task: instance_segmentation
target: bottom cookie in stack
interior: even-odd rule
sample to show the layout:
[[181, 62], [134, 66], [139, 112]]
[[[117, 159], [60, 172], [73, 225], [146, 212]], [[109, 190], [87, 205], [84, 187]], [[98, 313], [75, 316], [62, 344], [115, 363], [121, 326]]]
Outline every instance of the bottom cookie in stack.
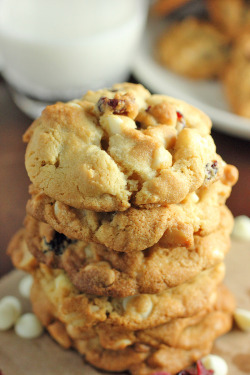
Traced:
[[202, 272], [190, 281], [155, 295], [144, 294], [123, 298], [99, 297], [82, 293], [73, 285], [63, 270], [52, 269], [45, 265], [40, 263], [30, 254], [25, 241], [25, 231], [21, 229], [13, 239], [8, 250], [16, 267], [30, 272], [34, 278], [34, 283], [31, 294], [31, 300], [34, 311], [52, 336], [59, 344], [66, 348], [73, 347], [83, 354], [88, 362], [101, 369], [109, 371], [123, 371], [128, 370], [134, 375], [150, 374], [156, 371], [167, 371], [171, 373], [176, 373], [210, 352], [215, 338], [231, 329], [234, 306], [233, 296], [221, 285], [224, 275], [224, 265], [220, 263], [214, 267]]

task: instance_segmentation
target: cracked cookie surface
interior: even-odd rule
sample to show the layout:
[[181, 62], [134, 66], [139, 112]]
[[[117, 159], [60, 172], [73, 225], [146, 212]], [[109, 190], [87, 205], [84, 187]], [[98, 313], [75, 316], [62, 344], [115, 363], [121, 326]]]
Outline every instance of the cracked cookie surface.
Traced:
[[140, 85], [126, 83], [114, 85], [112, 89], [89, 92], [81, 99], [66, 103], [59, 103], [46, 107], [41, 116], [31, 126], [24, 135], [24, 140], [28, 143], [25, 158], [26, 169], [33, 184], [47, 195], [59, 201], [76, 208], [107, 212], [116, 211], [123, 211], [134, 205], [147, 208], [181, 202], [187, 195], [201, 187], [210, 185], [220, 177], [223, 169], [220, 157], [216, 153], [215, 146], [210, 134], [211, 122], [205, 114], [181, 101], [161, 95], [152, 95]]

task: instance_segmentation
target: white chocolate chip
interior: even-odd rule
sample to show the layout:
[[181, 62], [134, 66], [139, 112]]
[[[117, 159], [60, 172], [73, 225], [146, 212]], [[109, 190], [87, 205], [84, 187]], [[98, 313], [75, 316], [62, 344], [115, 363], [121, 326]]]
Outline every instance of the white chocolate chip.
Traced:
[[137, 314], [143, 319], [147, 318], [150, 314], [153, 308], [153, 304], [151, 299], [149, 295], [143, 294], [142, 295], [125, 297], [122, 301], [123, 308], [127, 313], [136, 314]]
[[30, 297], [30, 293], [31, 287], [33, 283], [33, 277], [30, 275], [26, 275], [28, 276], [23, 277], [19, 284], [19, 291], [22, 296], [26, 298], [28, 298]]
[[239, 328], [243, 330], [244, 331], [250, 331], [250, 311], [244, 309], [238, 308], [235, 310], [234, 317], [234, 318]]
[[59, 206], [57, 200], [54, 205], [54, 212], [55, 216], [58, 216], [60, 211]]
[[200, 200], [199, 199], [198, 195], [194, 192], [190, 194], [190, 199], [194, 202], [192, 203], [196, 203]]
[[114, 350], [122, 350], [126, 348], [128, 346], [132, 344], [131, 340], [127, 339], [122, 339], [114, 343], [112, 346], [113, 351]]
[[232, 234], [233, 237], [238, 239], [247, 241], [250, 240], [250, 218], [244, 215], [242, 215], [235, 218], [234, 226]]
[[13, 304], [6, 302], [8, 303], [0, 303], [0, 331], [3, 330], [3, 331], [6, 330], [10, 329], [15, 323], [17, 319], [17, 311]]
[[19, 299], [13, 296], [5, 296], [0, 300], [0, 304], [8, 304], [12, 305], [16, 312], [16, 320], [21, 314], [22, 310], [21, 303]]
[[71, 107], [82, 108], [80, 105], [74, 102], [68, 102], [67, 105]]
[[214, 371], [214, 375], [227, 375], [228, 371], [228, 366], [225, 360], [219, 356], [210, 354], [201, 359], [201, 361], [206, 369], [208, 370], [212, 370]]
[[23, 338], [27, 338], [29, 339], [39, 337], [43, 332], [43, 327], [41, 323], [36, 316], [32, 313], [27, 313], [23, 315], [17, 320], [17, 321], [15, 325], [15, 333], [19, 336]]
[[99, 306], [95, 305], [90, 305], [90, 311], [94, 313], [95, 312], [96, 312], [100, 310]]
[[100, 120], [101, 126], [107, 131], [109, 135], [121, 134], [124, 130], [129, 128], [132, 129], [136, 129], [136, 125], [134, 121], [131, 118], [123, 116], [113, 115], [114, 114], [110, 115], [102, 116]]
[[93, 253], [90, 245], [87, 245], [84, 249], [85, 254], [86, 258], [90, 258], [93, 257]]
[[63, 274], [59, 274], [55, 279], [55, 289], [57, 289], [60, 293], [64, 293], [66, 291], [71, 290], [71, 284], [68, 278]]
[[125, 312], [127, 309], [127, 305], [130, 300], [133, 299], [134, 296], [130, 296], [123, 298], [122, 303], [122, 305]]
[[110, 134], [120, 134], [121, 132], [121, 125], [123, 122], [121, 118], [119, 116], [111, 115], [112, 116], [108, 116], [107, 121], [108, 121], [109, 131]]
[[152, 168], [157, 170], [158, 169], [166, 168], [171, 166], [172, 164], [172, 157], [168, 150], [167, 150], [162, 146], [158, 148], [154, 152], [152, 164]]

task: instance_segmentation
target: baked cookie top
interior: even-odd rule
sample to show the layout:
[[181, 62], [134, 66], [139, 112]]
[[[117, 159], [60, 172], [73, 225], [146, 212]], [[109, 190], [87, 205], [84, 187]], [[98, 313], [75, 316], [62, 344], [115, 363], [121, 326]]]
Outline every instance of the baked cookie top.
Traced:
[[228, 59], [229, 49], [229, 39], [225, 36], [210, 23], [205, 21], [194, 18], [187, 18], [182, 21], [175, 23], [166, 29], [160, 37], [157, 43], [155, 51], [156, 57], [160, 63], [176, 73], [195, 79], [207, 79], [216, 77], [220, 75]]
[[147, 250], [128, 253], [116, 252], [108, 249], [104, 246], [77, 240], [73, 240], [55, 231], [47, 224], [42, 223], [30, 217], [26, 217], [26, 240], [30, 251], [38, 261], [46, 264], [52, 268], [59, 268], [64, 270], [74, 286], [80, 291], [90, 294], [117, 297], [125, 297], [145, 293], [155, 294], [185, 282], [192, 278], [202, 271], [222, 262], [230, 246], [230, 234], [233, 224], [232, 216], [226, 207], [221, 207], [221, 224], [217, 230], [206, 236], [194, 236], [194, 243], [190, 248], [182, 247], [167, 248], [161, 241]]
[[131, 207], [123, 212], [100, 213], [88, 210], [73, 208], [46, 195], [40, 189], [30, 186], [31, 199], [28, 201], [26, 209], [28, 214], [40, 221], [50, 224], [54, 229], [70, 238], [101, 244], [112, 250], [126, 252], [144, 250], [161, 240], [165, 247], [192, 246], [194, 234], [205, 235], [213, 231], [220, 225], [220, 208], [229, 196], [231, 191], [231, 187], [237, 181], [238, 175], [237, 168], [225, 164], [222, 177], [208, 188], [202, 187], [195, 192], [191, 193], [180, 203], [146, 209], [142, 208]]
[[141, 85], [125, 83], [114, 85], [112, 89], [89, 92], [80, 100], [48, 106], [27, 131], [23, 138], [28, 143], [25, 159], [26, 169], [33, 184], [49, 196], [72, 207], [97, 211], [123, 211], [129, 208], [131, 204], [142, 207], [149, 207], [181, 202], [187, 195], [202, 186], [207, 186], [215, 181], [222, 172], [220, 160], [216, 153], [214, 143], [210, 135], [211, 121], [204, 113], [181, 101], [159, 95], [152, 95]]
[[[14, 237], [8, 248], [8, 253], [11, 257], [15, 266], [29, 271], [40, 284], [51, 303], [57, 306], [57, 315], [59, 319], [80, 329], [89, 328], [100, 323], [104, 325], [130, 330], [137, 330], [144, 329], [165, 323], [174, 318], [185, 317], [191, 316], [203, 310], [210, 311], [215, 302], [217, 287], [222, 282], [225, 272], [225, 265], [221, 263], [207, 270], [203, 271], [195, 277], [180, 285], [157, 294], [143, 294], [121, 298], [115, 298], [104, 296], [100, 297], [79, 292], [76, 287], [72, 284], [67, 275], [63, 270], [53, 269], [43, 264], [35, 264], [36, 260], [31, 263], [30, 256], [29, 251], [26, 245], [23, 230]], [[28, 259], [26, 263], [24, 259]]]

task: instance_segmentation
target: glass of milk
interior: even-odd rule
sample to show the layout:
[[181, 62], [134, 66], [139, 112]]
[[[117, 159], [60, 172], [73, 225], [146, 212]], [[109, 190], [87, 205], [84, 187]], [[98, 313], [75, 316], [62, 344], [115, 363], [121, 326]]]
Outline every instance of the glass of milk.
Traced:
[[34, 118], [38, 116], [45, 106], [58, 100], [65, 101], [80, 97], [89, 89], [95, 90], [104, 87], [108, 87], [117, 82], [127, 80], [146, 20], [148, 4], [148, 0], [0, 0], [0, 48], [3, 61], [2, 68], [2, 74], [8, 84], [16, 104], [27, 114]]

